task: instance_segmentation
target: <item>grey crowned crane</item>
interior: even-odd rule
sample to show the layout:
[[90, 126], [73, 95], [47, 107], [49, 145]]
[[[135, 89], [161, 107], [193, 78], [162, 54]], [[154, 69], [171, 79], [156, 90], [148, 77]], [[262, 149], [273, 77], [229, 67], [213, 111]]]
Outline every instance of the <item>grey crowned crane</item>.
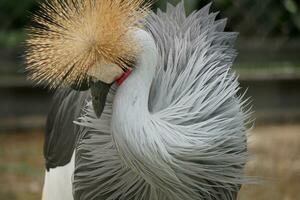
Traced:
[[247, 160], [247, 128], [250, 113], [247, 108], [247, 102], [239, 92], [239, 84], [236, 76], [231, 67], [237, 54], [233, 46], [238, 33], [224, 32], [226, 19], [216, 20], [217, 13], [209, 13], [210, 4], [186, 17], [183, 2], [174, 7], [168, 3], [166, 13], [158, 10], [156, 14], [150, 11], [151, 4], [140, 0], [47, 0], [34, 17], [35, 24], [30, 30], [30, 36], [27, 42], [27, 63], [31, 78], [38, 83], [57, 89], [47, 123], [44, 153], [46, 161], [46, 171], [43, 195], [43, 200], [211, 200], [235, 200], [242, 184], [248, 181], [244, 174], [244, 166]]

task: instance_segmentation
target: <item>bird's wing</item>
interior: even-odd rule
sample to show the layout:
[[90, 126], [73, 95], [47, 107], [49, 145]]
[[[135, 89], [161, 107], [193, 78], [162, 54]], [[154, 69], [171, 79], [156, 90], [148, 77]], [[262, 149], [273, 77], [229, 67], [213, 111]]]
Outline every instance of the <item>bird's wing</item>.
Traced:
[[[176, 161], [185, 165], [184, 169], [189, 170], [189, 173], [200, 174], [202, 180], [187, 176], [182, 179], [186, 184], [203, 185], [203, 191], [217, 195], [210, 199], [235, 199], [241, 183], [245, 180], [243, 174], [243, 167], [246, 161], [247, 151], [246, 132], [250, 114], [246, 107], [247, 100], [243, 100], [243, 95], [238, 95], [239, 85], [237, 78], [231, 67], [237, 54], [233, 46], [238, 33], [224, 31], [226, 19], [216, 20], [217, 13], [209, 13], [210, 4], [186, 18], [182, 2], [176, 7], [168, 4], [166, 14], [160, 11], [156, 14], [152, 14], [148, 19], [147, 29], [156, 41], [159, 53], [159, 59], [156, 74], [152, 86], [149, 101], [149, 109], [156, 119], [160, 119], [160, 124], [156, 125], [164, 128], [164, 137], [168, 135], [177, 142], [172, 143], [171, 139], [167, 140], [170, 152], [176, 152]], [[186, 148], [190, 144], [194, 144], [192, 151], [176, 148], [179, 142], [183, 147], [186, 141]], [[191, 168], [192, 163], [197, 163], [197, 168]]]
[[44, 156], [46, 160], [46, 166], [47, 170], [61, 166], [63, 166], [70, 162], [72, 155], [74, 151], [76, 140], [79, 133], [79, 126], [75, 125], [74, 122], [79, 116], [84, 103], [88, 95], [88, 92], [78, 92], [74, 90], [70, 89], [61, 89], [56, 92], [54, 97], [50, 111], [48, 115], [46, 126], [46, 131], [44, 149]]

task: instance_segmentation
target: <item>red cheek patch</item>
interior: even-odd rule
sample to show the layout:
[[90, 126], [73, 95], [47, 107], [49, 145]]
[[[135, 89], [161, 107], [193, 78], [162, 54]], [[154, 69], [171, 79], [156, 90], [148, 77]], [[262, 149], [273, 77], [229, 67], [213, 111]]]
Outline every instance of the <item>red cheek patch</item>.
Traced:
[[129, 69], [127, 71], [123, 73], [120, 77], [116, 79], [116, 83], [120, 86], [128, 77], [130, 75], [132, 71], [133, 70]]

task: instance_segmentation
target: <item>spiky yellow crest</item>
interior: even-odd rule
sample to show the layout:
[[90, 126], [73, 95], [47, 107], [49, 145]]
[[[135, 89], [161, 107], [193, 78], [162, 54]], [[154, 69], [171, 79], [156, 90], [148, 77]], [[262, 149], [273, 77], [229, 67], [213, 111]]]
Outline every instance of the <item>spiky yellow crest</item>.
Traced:
[[146, 3], [145, 0], [47, 0], [41, 6], [40, 10], [33, 18], [35, 25], [29, 29], [29, 38], [27, 42], [28, 49], [26, 53], [27, 68], [31, 73], [30, 78], [39, 83], [45, 83], [52, 88], [56, 88], [62, 85], [80, 84], [87, 76], [88, 70], [97, 63], [114, 63], [123, 68], [129, 67], [128, 62], [133, 61], [138, 51], [139, 46], [131, 36], [127, 33], [132, 29], [142, 26], [143, 20], [149, 11], [150, 3]]

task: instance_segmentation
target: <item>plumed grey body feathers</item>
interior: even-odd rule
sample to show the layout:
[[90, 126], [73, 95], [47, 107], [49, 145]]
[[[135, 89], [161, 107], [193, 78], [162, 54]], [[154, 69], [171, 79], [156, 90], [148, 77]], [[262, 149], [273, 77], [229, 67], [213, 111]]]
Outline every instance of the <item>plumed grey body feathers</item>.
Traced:
[[[53, 109], [49, 116], [45, 149], [47, 168], [52, 168], [66, 164], [70, 161], [74, 148], [76, 153], [73, 187], [74, 199], [79, 200], [200, 200], [235, 200], [241, 185], [247, 182], [243, 169], [247, 159], [247, 139], [246, 135], [250, 112], [246, 109], [247, 100], [242, 100], [243, 96], [238, 96], [239, 86], [236, 75], [232, 72], [231, 67], [237, 54], [233, 47], [237, 33], [224, 32], [226, 20], [216, 20], [217, 13], [209, 13], [210, 4], [187, 17], [184, 11], [183, 2], [174, 7], [168, 3], [166, 14], [160, 11], [156, 14], [152, 13], [147, 20], [146, 30], [153, 38], [156, 44], [158, 57], [154, 75], [151, 79], [151, 88], [143, 88], [148, 91], [147, 107], [139, 110], [146, 113], [129, 113], [136, 118], [126, 125], [126, 118], [123, 124], [117, 124], [114, 120], [116, 94], [119, 88], [114, 84], [109, 92], [103, 112], [99, 119], [95, 116], [89, 92], [73, 92], [66, 90], [58, 93]], [[72, 122], [79, 116], [75, 126]], [[126, 82], [122, 89], [126, 89]], [[135, 102], [130, 102], [133, 107]]]
[[215, 20], [217, 13], [209, 13], [210, 5], [186, 17], [182, 2], [176, 7], [169, 5], [166, 13], [159, 11], [157, 15], [153, 13], [147, 20], [147, 30], [152, 36], [156, 42], [159, 58], [152, 84], [148, 102], [149, 118], [141, 120], [137, 116], [135, 124], [141, 124], [140, 131], [144, 138], [135, 138], [135, 143], [140, 143], [157, 137], [153, 144], [139, 144], [134, 147], [128, 146], [128, 150], [134, 154], [122, 154], [118, 134], [112, 134], [112, 122], [113, 104], [117, 86], [113, 86], [108, 95], [106, 105], [100, 119], [95, 116], [93, 110], [91, 102], [87, 102], [84, 111], [77, 124], [84, 128], [78, 145], [76, 149], [76, 159], [74, 177], [74, 199], [142, 200], [235, 200], [241, 185], [248, 181], [244, 176], [243, 169], [247, 159], [247, 139], [246, 135], [249, 112], [245, 108], [247, 101], [238, 96], [239, 86], [237, 79], [231, 68], [233, 62], [236, 56], [236, 52], [233, 48], [237, 33], [223, 32], [227, 20]]

